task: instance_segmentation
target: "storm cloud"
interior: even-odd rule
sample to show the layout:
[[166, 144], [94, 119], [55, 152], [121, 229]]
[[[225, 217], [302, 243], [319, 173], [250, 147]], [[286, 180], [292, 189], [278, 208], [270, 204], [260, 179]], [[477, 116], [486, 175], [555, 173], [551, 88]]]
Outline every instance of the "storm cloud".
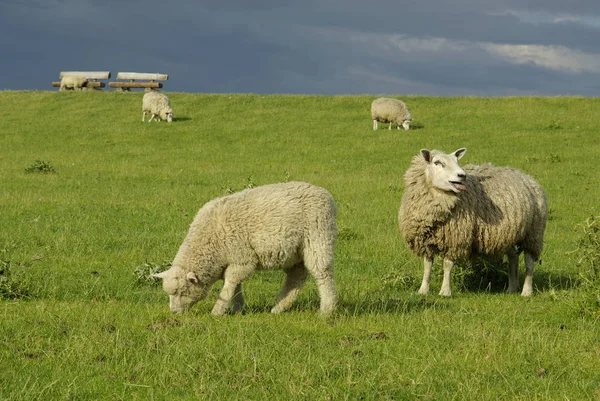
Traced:
[[121, 2], [112, 0], [8, 0], [0, 3], [0, 89], [52, 89], [50, 84], [62, 70], [109, 70], [115, 76], [118, 71], [157, 72], [170, 74], [165, 91], [228, 93], [369, 94], [411, 94], [447, 96], [566, 95], [599, 96], [600, 90], [600, 2], [593, 0], [570, 1], [542, 0], [524, 2], [520, 0], [394, 1], [241, 1], [212, 2], [190, 1], [167, 2], [154, 0]]

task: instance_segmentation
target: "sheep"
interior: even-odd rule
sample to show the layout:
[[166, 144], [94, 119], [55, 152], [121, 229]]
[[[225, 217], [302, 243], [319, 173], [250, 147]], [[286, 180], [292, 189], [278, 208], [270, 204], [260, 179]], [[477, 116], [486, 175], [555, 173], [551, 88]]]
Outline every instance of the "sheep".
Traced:
[[164, 94], [157, 91], [149, 91], [144, 94], [143, 99], [143, 113], [142, 120], [144, 123], [146, 112], [148, 112], [151, 116], [148, 123], [156, 118], [156, 122], [159, 118], [164, 121], [172, 122], [173, 118], [173, 113], [170, 104], [169, 98]]
[[163, 280], [163, 288], [169, 295], [171, 312], [182, 313], [195, 303], [205, 298], [212, 284], [221, 278], [225, 281], [212, 311], [212, 315], [224, 315], [231, 308], [234, 313], [244, 306], [241, 283], [257, 270], [283, 270], [287, 275], [275, 305], [270, 311], [277, 314], [290, 308], [307, 278], [309, 271], [315, 279], [320, 296], [320, 312], [324, 315], [329, 315], [335, 310], [337, 298], [333, 273], [334, 248], [337, 236], [336, 216], [338, 207], [328, 190], [303, 182], [290, 182], [260, 186], [208, 201], [197, 213], [186, 237], [168, 270], [154, 276]]
[[69, 75], [62, 77], [59, 90], [60, 91], [71, 89], [74, 90], [83, 90], [84, 87], [86, 87], [88, 80], [86, 77], [80, 76]]
[[548, 212], [546, 196], [541, 186], [530, 176], [518, 170], [507, 167], [496, 167], [490, 164], [459, 166], [458, 161], [466, 152], [466, 147], [449, 154], [434, 150], [423, 149], [414, 158], [404, 177], [405, 190], [403, 194], [398, 216], [400, 230], [409, 247], [416, 255], [424, 257], [424, 273], [422, 283], [418, 292], [424, 295], [428, 294], [430, 277], [434, 256], [443, 255], [443, 279], [440, 296], [451, 296], [450, 279], [451, 270], [455, 261], [471, 258], [472, 263], [477, 256], [500, 257], [507, 253], [509, 263], [508, 282], [508, 293], [518, 292], [518, 271], [519, 255], [523, 250], [525, 254], [526, 275], [521, 295], [530, 296], [533, 291], [533, 277], [534, 263], [540, 258]]
[[397, 130], [401, 126], [406, 130], [408, 130], [412, 119], [410, 112], [406, 105], [403, 101], [395, 99], [382, 97], [373, 101], [371, 107], [371, 115], [373, 122], [373, 130], [378, 130], [378, 121], [385, 123], [389, 121], [389, 125], [388, 129], [391, 130], [393, 122], [397, 124]]

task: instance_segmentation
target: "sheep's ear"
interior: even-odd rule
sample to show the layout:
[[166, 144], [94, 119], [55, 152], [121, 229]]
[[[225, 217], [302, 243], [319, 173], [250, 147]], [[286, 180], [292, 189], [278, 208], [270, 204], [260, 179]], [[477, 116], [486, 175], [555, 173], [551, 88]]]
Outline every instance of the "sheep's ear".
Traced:
[[157, 277], [155, 278], [163, 279], [167, 277], [168, 275], [168, 270], [155, 274], [153, 274], [152, 277]]
[[194, 284], [198, 284], [199, 282], [199, 280], [197, 276], [194, 272], [188, 272], [187, 275], [187, 279], [190, 283]]
[[453, 153], [457, 159], [458, 160], [460, 159], [466, 154], [467, 148], [460, 148]]
[[420, 153], [427, 163], [429, 163], [431, 160], [431, 153], [429, 150], [425, 149], [421, 149], [420, 152]]

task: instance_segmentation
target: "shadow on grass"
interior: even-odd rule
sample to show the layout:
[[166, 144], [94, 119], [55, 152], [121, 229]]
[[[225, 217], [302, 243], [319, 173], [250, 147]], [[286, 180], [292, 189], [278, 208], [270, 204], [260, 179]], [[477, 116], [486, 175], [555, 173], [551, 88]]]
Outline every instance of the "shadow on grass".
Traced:
[[[467, 265], [460, 266], [453, 271], [452, 284], [453, 288], [460, 289], [467, 292], [482, 293], [505, 293], [508, 288], [508, 265], [507, 261], [496, 261], [492, 262], [486, 261], [480, 261], [474, 269]], [[576, 288], [580, 286], [580, 281], [574, 276], [562, 273], [551, 272], [543, 270], [543, 266], [536, 262], [533, 278], [534, 289], [538, 291], [543, 292], [550, 290], [568, 290]], [[524, 278], [524, 267], [522, 259], [519, 266], [519, 290], [522, 289]]]
[[193, 119], [189, 117], [174, 117], [173, 120], [175, 122], [180, 122], [189, 121]]
[[[340, 299], [335, 314], [337, 316], [348, 316], [378, 314], [401, 314], [416, 313], [425, 310], [438, 310], [447, 309], [450, 305], [449, 300], [444, 298], [436, 297], [424, 297], [416, 295], [410, 295], [405, 298], [389, 297], [376, 297], [355, 301]], [[311, 311], [318, 312], [320, 305], [318, 297], [313, 299], [296, 301], [289, 310], [295, 312]], [[244, 308], [242, 314], [269, 313], [273, 305], [255, 305], [249, 306], [248, 304]]]

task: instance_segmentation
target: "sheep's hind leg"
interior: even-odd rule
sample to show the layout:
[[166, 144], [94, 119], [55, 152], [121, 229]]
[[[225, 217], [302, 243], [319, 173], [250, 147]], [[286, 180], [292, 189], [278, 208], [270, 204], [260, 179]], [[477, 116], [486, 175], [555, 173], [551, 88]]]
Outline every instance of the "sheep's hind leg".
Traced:
[[519, 252], [512, 246], [507, 253], [509, 265], [508, 268], [508, 293], [514, 293], [518, 292], [518, 274]]
[[451, 279], [451, 272], [454, 262], [448, 259], [444, 259], [443, 264], [443, 280], [441, 289], [439, 295], [442, 296], [447, 296], [447, 297], [451, 296], [451, 287], [450, 283]]
[[377, 130], [378, 128], [378, 123], [376, 119], [374, 119], [373, 122], [373, 130]]
[[526, 270], [526, 274], [521, 295], [524, 296], [531, 296], [533, 292], [533, 274], [535, 261], [529, 252], [525, 252], [525, 257], [524, 255]]
[[254, 266], [232, 265], [227, 267], [224, 273], [224, 283], [218, 298], [211, 312], [214, 315], [222, 315], [226, 313], [231, 305], [231, 301], [234, 300], [234, 309], [237, 305], [240, 297], [236, 294], [241, 294], [241, 285], [242, 281], [249, 277], [255, 270]]
[[146, 113], [147, 112], [143, 111], [142, 122], [146, 121], [145, 120], [145, 117]]
[[275, 305], [271, 310], [272, 313], [280, 313], [290, 308], [304, 284], [308, 276], [308, 272], [303, 264], [299, 264], [294, 266], [286, 271], [286, 278]]
[[242, 285], [241, 283], [237, 285], [235, 289], [235, 293], [232, 299], [232, 313], [236, 313], [242, 310], [244, 306], [244, 299], [242, 291]]
[[[337, 294], [334, 281], [333, 262], [333, 250], [324, 245], [316, 248], [312, 247], [305, 248], [304, 259], [304, 265], [309, 272], [314, 276], [320, 297], [320, 313], [325, 316], [329, 315], [336, 309], [337, 301]], [[314, 238], [312, 242], [317, 243], [320, 239]]]
[[433, 258], [430, 258], [426, 256], [424, 258], [424, 272], [422, 282], [419, 290], [418, 291], [419, 294], [423, 295], [427, 295], [429, 291], [430, 280], [433, 263]]

